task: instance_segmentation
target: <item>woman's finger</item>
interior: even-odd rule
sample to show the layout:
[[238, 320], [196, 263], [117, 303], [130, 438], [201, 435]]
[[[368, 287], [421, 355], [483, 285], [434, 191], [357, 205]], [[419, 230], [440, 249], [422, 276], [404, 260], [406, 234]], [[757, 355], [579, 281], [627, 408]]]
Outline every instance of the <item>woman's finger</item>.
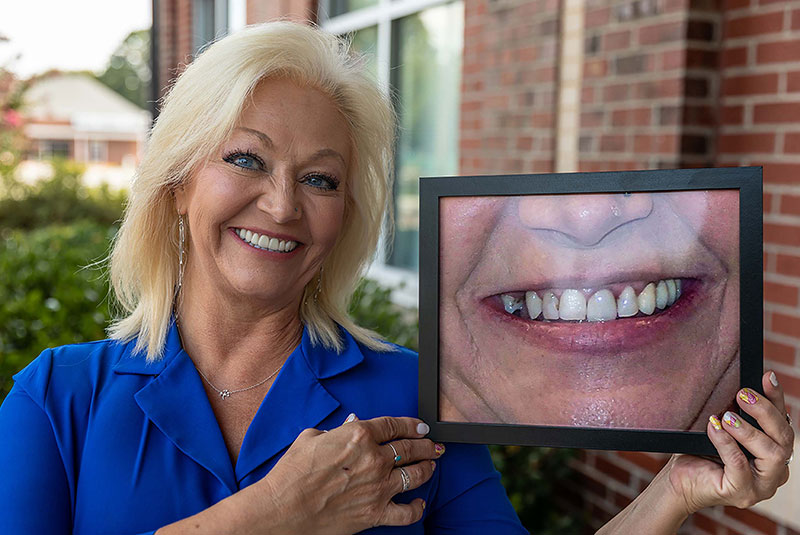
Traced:
[[[404, 439], [389, 442], [382, 447], [390, 450], [391, 456], [395, 458], [396, 465], [403, 465], [427, 459], [435, 459], [439, 457], [444, 453], [445, 449], [444, 445], [432, 441], [428, 439]], [[401, 457], [397, 460], [396, 457]]]
[[[707, 428], [707, 434], [714, 445], [724, 465], [724, 476], [732, 489], [738, 489], [752, 488], [753, 480], [753, 475], [748, 459], [728, 429], [734, 427], [732, 423], [723, 422], [715, 416], [710, 416]], [[728, 421], [732, 421], [729, 416], [733, 413], [726, 413]], [[730, 491], [731, 489], [726, 489], [723, 484], [722, 492]]]
[[757, 433], [757, 437], [752, 442], [753, 447], [744, 442], [745, 447], [759, 459], [769, 459], [773, 453], [781, 461], [787, 459], [793, 446], [794, 435], [792, 430], [786, 421], [785, 414], [781, 411], [767, 398], [761, 396], [750, 388], [743, 388], [737, 395], [737, 401], [740, 407], [751, 416], [755, 418], [764, 433], [761, 433], [744, 421], [741, 428], [747, 431], [733, 436], [749, 438], [753, 433]]
[[422, 421], [416, 418], [404, 417], [380, 417], [360, 422], [368, 428], [374, 440], [379, 443], [382, 443], [401, 438], [422, 438], [430, 431], [429, 426]]
[[421, 462], [393, 469], [390, 477], [391, 487], [394, 495], [402, 493], [419, 487], [429, 480], [432, 475], [436, 465], [434, 461], [423, 461]]
[[418, 498], [407, 504], [397, 504], [390, 501], [385, 509], [383, 515], [375, 525], [399, 526], [403, 526], [412, 524], [422, 519], [423, 513], [426, 505], [424, 500]]
[[774, 371], [768, 371], [762, 378], [762, 385], [765, 395], [784, 418], [787, 413], [784, 397], [784, 393], [777, 376]]

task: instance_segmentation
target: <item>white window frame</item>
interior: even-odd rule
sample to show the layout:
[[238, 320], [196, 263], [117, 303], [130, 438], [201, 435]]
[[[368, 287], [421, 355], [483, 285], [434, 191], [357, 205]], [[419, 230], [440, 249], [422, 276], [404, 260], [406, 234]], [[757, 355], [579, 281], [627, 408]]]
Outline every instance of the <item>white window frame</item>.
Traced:
[[[391, 76], [391, 59], [392, 23], [398, 19], [429, 8], [449, 3], [454, 0], [378, 0], [377, 4], [330, 18], [330, 0], [319, 0], [318, 20], [321, 28], [335, 34], [342, 35], [373, 26], [377, 26], [377, 73], [378, 83], [384, 91], [389, 92]], [[392, 298], [397, 304], [407, 307], [418, 307], [418, 272], [408, 269], [396, 267], [386, 263], [387, 246], [384, 235], [381, 240], [379, 250], [366, 275], [386, 286], [394, 288]]]

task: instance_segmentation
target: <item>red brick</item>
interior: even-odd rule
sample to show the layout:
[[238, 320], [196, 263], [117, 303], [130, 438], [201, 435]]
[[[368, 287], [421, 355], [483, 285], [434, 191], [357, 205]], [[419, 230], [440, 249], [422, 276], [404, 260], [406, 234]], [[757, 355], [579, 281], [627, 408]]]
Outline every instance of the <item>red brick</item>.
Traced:
[[716, 533], [716, 528], [718, 523], [707, 516], [701, 513], [696, 513], [692, 516], [695, 526], [703, 529], [709, 533]]
[[655, 146], [654, 150], [658, 153], [674, 153], [677, 151], [679, 136], [675, 135], [659, 135], [655, 137]]
[[762, 201], [763, 211], [765, 213], [772, 212], [772, 203], [773, 195], [764, 192]]
[[758, 64], [766, 63], [796, 61], [800, 60], [800, 39], [795, 39], [758, 44], [756, 51], [756, 60]]
[[627, 99], [629, 95], [630, 84], [615, 84], [606, 86], [603, 91], [603, 98], [604, 102], [614, 102]]
[[668, 458], [663, 455], [653, 454], [638, 452], [618, 452], [617, 455], [642, 468], [653, 474], [654, 474], [661, 470], [666, 463]]
[[799, 9], [792, 11], [791, 27], [794, 31], [800, 29], [800, 9]]
[[777, 529], [777, 525], [773, 521], [750, 510], [746, 509], [740, 509], [733, 507], [725, 507], [724, 510], [727, 516], [731, 517], [757, 530], [766, 535], [776, 535]]
[[639, 31], [639, 45], [647, 45], [668, 42], [680, 41], [684, 36], [684, 24], [681, 20], [675, 22], [661, 23], [642, 27]]
[[[800, 163], [763, 163], [763, 175], [765, 183], [797, 184], [800, 180]], [[796, 231], [800, 236], [800, 228]]]
[[783, 25], [783, 12], [754, 15], [731, 19], [727, 21], [725, 33], [725, 38], [732, 38], [765, 34], [780, 31]]
[[585, 15], [584, 25], [588, 28], [592, 27], [605, 25], [609, 22], [610, 12], [610, 8], [601, 8], [587, 11]]
[[768, 74], [746, 75], [730, 77], [723, 81], [723, 95], [728, 96], [748, 95], [772, 93], [777, 92], [778, 84], [778, 76], [775, 72]]
[[781, 195], [780, 206], [780, 212], [783, 213], [795, 215], [800, 215], [800, 196], [785, 194]]
[[800, 133], [786, 133], [784, 140], [784, 152], [789, 153], [800, 153]]
[[652, 136], [648, 135], [639, 134], [634, 136], [634, 151], [639, 154], [645, 154], [651, 152], [652, 148]]
[[770, 302], [787, 305], [788, 306], [796, 306], [798, 303], [798, 287], [771, 282], [764, 282], [764, 299]]
[[795, 365], [795, 356], [797, 351], [795, 347], [788, 345], [776, 342], [765, 340], [764, 343], [764, 358], [773, 361], [782, 363], [791, 366]]
[[626, 48], [630, 46], [631, 32], [629, 30], [606, 34], [603, 38], [603, 50], [607, 51], [611, 51]]
[[625, 136], [619, 135], [605, 135], [601, 137], [600, 146], [600, 150], [603, 152], [621, 152], [625, 151]]
[[602, 77], [606, 75], [608, 70], [607, 61], [602, 59], [594, 59], [592, 60], [587, 60], [584, 64], [583, 74], [584, 78], [593, 78]]
[[[776, 271], [782, 274], [795, 277], [800, 277], [800, 257], [784, 254], [778, 254], [776, 260]], [[792, 232], [799, 233], [800, 229], [796, 228], [792, 228]]]
[[709, 68], [714, 69], [718, 67], [719, 58], [719, 54], [715, 51], [704, 50], [700, 49], [691, 48], [686, 51], [686, 65], [690, 68]]
[[720, 112], [720, 119], [722, 124], [727, 125], [735, 125], [742, 124], [743, 120], [743, 114], [744, 110], [743, 106], [722, 106]]
[[796, 92], [800, 91], [800, 71], [795, 72], [791, 72], [787, 74], [787, 90], [790, 92]]
[[774, 151], [775, 134], [763, 134], [750, 133], [746, 134], [739, 134], [721, 135], [719, 138], [719, 151], [725, 153], [770, 153]]
[[755, 105], [753, 117], [755, 123], [795, 122], [800, 122], [800, 101], [795, 102], [775, 103]]
[[723, 51], [721, 64], [723, 68], [746, 65], [747, 61], [747, 47], [737, 47], [735, 48], [729, 48]]
[[581, 103], [585, 104], [594, 102], [594, 87], [588, 86], [590, 87], [583, 87], [581, 91]]
[[[800, 227], [790, 225], [774, 223], [764, 223], [764, 242], [769, 243], [794, 246], [800, 246]], [[800, 276], [800, 266], [794, 272], [794, 276]]]
[[665, 51], [661, 55], [661, 64], [662, 70], [671, 70], [681, 68], [686, 64], [686, 53], [684, 49], [678, 48], [679, 49]]
[[606, 475], [626, 485], [630, 482], [630, 475], [628, 471], [610, 462], [606, 459], [602, 457], [597, 457], [595, 465], [597, 469]]

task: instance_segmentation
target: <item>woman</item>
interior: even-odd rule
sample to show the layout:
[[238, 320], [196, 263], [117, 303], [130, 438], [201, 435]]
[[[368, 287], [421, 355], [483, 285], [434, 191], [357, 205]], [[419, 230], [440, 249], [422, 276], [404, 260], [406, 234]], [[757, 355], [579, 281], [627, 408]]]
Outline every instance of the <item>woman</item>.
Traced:
[[441, 336], [442, 362], [441, 412], [442, 420], [572, 426], [704, 431], [710, 415], [727, 411], [739, 387], [739, 202], [737, 190], [660, 192], [656, 193], [451, 197], [441, 200], [442, 318]]
[[[344, 312], [347, 298], [376, 245], [388, 193], [393, 123], [389, 103], [348, 57], [337, 39], [307, 27], [284, 22], [249, 28], [210, 47], [181, 76], [167, 98], [151, 138], [111, 260], [112, 282], [127, 315], [112, 327], [113, 340], [47, 350], [20, 374], [0, 413], [0, 463], [9, 466], [0, 485], [0, 503], [12, 505], [0, 514], [0, 533], [353, 533], [376, 526], [405, 526], [408, 533], [524, 533], [499, 484], [485, 448], [452, 444], [447, 449], [424, 438], [428, 426], [411, 416], [416, 413], [416, 364], [413, 354], [384, 343], [351, 322]], [[680, 460], [637, 502], [646, 508], [657, 501], [667, 530], [695, 507], [769, 495], [785, 475], [783, 441], [791, 432], [771, 401], [762, 400], [750, 408], [770, 434], [754, 433], [742, 423], [742, 443], [770, 443], [773, 449], [759, 455], [763, 470], [735, 487], [715, 486], [722, 473], [712, 462], [695, 468]], [[726, 430], [713, 438], [728, 461], [742, 455]], [[641, 507], [620, 519], [623, 528], [642, 520]], [[724, 469], [742, 480], [749, 469], [737, 463]], [[783, 411], [781, 390], [774, 386], [768, 395]], [[395, 532], [379, 527], [373, 533]]]

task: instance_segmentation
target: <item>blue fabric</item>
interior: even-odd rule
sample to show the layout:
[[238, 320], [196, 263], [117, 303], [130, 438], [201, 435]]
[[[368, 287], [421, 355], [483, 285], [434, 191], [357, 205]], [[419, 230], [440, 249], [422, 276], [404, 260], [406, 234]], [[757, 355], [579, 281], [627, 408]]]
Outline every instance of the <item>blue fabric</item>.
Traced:
[[[187, 354], [182, 350], [176, 327], [169, 332], [164, 359], [152, 364], [132, 355], [133, 343], [123, 344], [109, 340], [48, 349], [14, 377], [15, 385], [0, 408], [0, 534], [120, 534], [152, 533], [158, 528], [198, 512], [258, 480], [268, 472], [304, 428], [330, 429], [339, 426], [351, 411], [363, 419], [384, 415], [400, 416], [417, 415], [417, 356], [406, 349], [381, 354], [361, 347], [345, 332], [346, 348], [340, 355], [311, 344], [306, 333], [283, 367], [247, 431], [236, 465], [232, 464], [200, 378]], [[395, 497], [397, 502], [408, 502], [419, 496], [427, 502], [424, 521], [404, 528], [377, 527], [364, 533], [509, 534], [525, 533], [508, 501], [485, 447], [450, 443], [431, 480], [419, 488]]]

